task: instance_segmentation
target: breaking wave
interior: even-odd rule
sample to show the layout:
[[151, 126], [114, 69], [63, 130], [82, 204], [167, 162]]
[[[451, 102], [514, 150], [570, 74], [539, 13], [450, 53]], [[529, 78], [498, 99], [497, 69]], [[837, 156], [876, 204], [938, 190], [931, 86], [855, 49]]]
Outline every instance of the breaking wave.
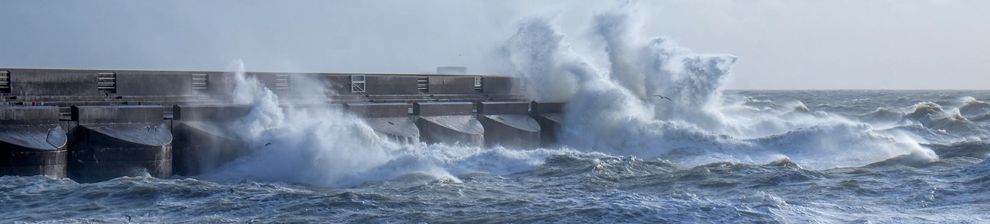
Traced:
[[233, 103], [250, 105], [251, 109], [248, 115], [231, 124], [239, 139], [246, 141], [248, 148], [244, 149], [240, 158], [202, 177], [220, 181], [238, 181], [244, 179], [285, 182], [318, 186], [337, 187], [352, 186], [371, 181], [384, 181], [409, 176], [424, 177], [428, 180], [457, 181], [456, 175], [475, 172], [506, 174], [522, 171], [541, 164], [544, 157], [575, 152], [566, 150], [513, 150], [501, 148], [487, 149], [459, 146], [395, 143], [377, 134], [358, 117], [339, 108], [327, 107], [299, 107], [289, 103], [281, 103], [279, 97], [256, 80], [245, 75], [243, 63], [237, 62], [234, 67], [235, 82]]
[[591, 55], [581, 55], [572, 50], [568, 37], [557, 29], [552, 18], [539, 17], [524, 21], [498, 52], [504, 62], [505, 73], [524, 79], [526, 95], [534, 100], [567, 102], [563, 127], [559, 134], [563, 148], [528, 150], [497, 148], [493, 149], [435, 144], [399, 144], [379, 136], [359, 118], [340, 109], [326, 108], [294, 107], [243, 73], [243, 63], [237, 63], [234, 103], [252, 105], [252, 113], [234, 124], [240, 138], [250, 142], [242, 157], [203, 177], [223, 181], [251, 179], [336, 187], [356, 185], [371, 181], [426, 179], [458, 182], [458, 175], [475, 172], [506, 174], [529, 171], [544, 164], [548, 158], [564, 155], [606, 155], [664, 159], [678, 165], [691, 166], [723, 162], [758, 164], [785, 161], [810, 169], [822, 169], [863, 166], [893, 159], [913, 164], [938, 162], [939, 156], [931, 147], [963, 141], [983, 141], [988, 134], [976, 120], [987, 118], [990, 106], [971, 97], [960, 99], [957, 106], [947, 109], [936, 103], [920, 102], [908, 108], [879, 108], [872, 112], [856, 116], [843, 115], [814, 109], [800, 101], [775, 101], [725, 94], [723, 90], [737, 59], [733, 55], [696, 53], [665, 37], [642, 39], [637, 36], [635, 11], [620, 10], [596, 16], [592, 24], [594, 36], [601, 45], [608, 64], [601, 65], [590, 62]]
[[[730, 55], [700, 54], [679, 46], [669, 38], [657, 37], [641, 41], [636, 36], [635, 13], [630, 10], [621, 10], [596, 16], [592, 30], [603, 45], [608, 64], [599, 66], [591, 63], [588, 56], [578, 55], [571, 49], [566, 35], [557, 30], [551, 18], [536, 18], [525, 22], [502, 51], [512, 66], [509, 73], [526, 80], [535, 99], [567, 101], [562, 139], [565, 145], [583, 151], [596, 151], [622, 155], [673, 158], [677, 161], [691, 165], [728, 160], [753, 163], [763, 163], [786, 158], [803, 165], [818, 169], [864, 165], [900, 156], [907, 156], [919, 161], [935, 162], [939, 157], [920, 142], [929, 142], [912, 134], [889, 130], [881, 124], [812, 110], [800, 102], [783, 103], [731, 100], [723, 96], [723, 89], [738, 58]], [[949, 116], [939, 107], [924, 103], [913, 113], [904, 114], [883, 110], [863, 117], [868, 120], [896, 123], [909, 119], [927, 128], [963, 133], [967, 130], [980, 130], [960, 116]], [[549, 89], [546, 83], [556, 83]]]

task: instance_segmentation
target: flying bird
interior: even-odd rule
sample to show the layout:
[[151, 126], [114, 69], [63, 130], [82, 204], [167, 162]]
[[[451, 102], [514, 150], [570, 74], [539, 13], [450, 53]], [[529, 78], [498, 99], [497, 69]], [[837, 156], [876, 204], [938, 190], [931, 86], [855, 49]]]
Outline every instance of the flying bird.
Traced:
[[660, 95], [655, 95], [657, 98], [658, 96], [658, 98], [663, 100], [664, 99], [672, 102], [672, 99], [668, 97]]

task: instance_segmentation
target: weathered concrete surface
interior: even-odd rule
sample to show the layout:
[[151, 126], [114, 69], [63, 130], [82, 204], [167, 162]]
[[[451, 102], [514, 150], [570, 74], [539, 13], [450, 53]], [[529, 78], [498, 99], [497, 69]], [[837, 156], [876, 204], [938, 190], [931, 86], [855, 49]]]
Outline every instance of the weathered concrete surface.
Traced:
[[[230, 91], [233, 75], [228, 73], [204, 71], [149, 71], [127, 70], [79, 70], [57, 69], [0, 69], [1, 71], [10, 71], [12, 91], [5, 95], [22, 96], [64, 96], [81, 97], [100, 96], [107, 97], [111, 95], [133, 97], [138, 96], [177, 96], [202, 94], [219, 95]], [[108, 94], [103, 91], [98, 90], [97, 78], [99, 73], [113, 73], [115, 78], [115, 93]], [[201, 74], [206, 75], [206, 90], [193, 90], [193, 74]]]
[[97, 88], [97, 74], [101, 71], [87, 71], [81, 70], [77, 71], [67, 70], [33, 69], [3, 69], [10, 72], [11, 85], [12, 89], [10, 95], [27, 96], [95, 96], [102, 95]]
[[328, 90], [327, 94], [347, 95], [351, 95], [350, 82], [350, 77], [345, 75], [315, 75], [310, 79], [320, 80], [319, 84]]
[[64, 150], [67, 143], [67, 138], [63, 129], [56, 124], [36, 124], [32, 125], [4, 125], [0, 126], [0, 144], [6, 144], [4, 149], [13, 149], [10, 147], [28, 150], [38, 150], [43, 151]]
[[173, 107], [173, 116], [174, 120], [189, 121], [206, 121], [223, 122], [232, 121], [247, 115], [252, 109], [246, 105], [177, 105]]
[[243, 155], [247, 150], [247, 144], [242, 140], [232, 133], [226, 123], [194, 121], [183, 121], [177, 123], [173, 128], [173, 134], [176, 136], [173, 144], [173, 162], [174, 172], [179, 175], [189, 176], [203, 174], [214, 170], [226, 163], [230, 162]]
[[428, 79], [428, 93], [433, 94], [468, 94], [477, 93], [474, 89], [474, 77], [468, 76], [430, 76]]
[[514, 79], [507, 77], [482, 77], [482, 93], [490, 95], [513, 95], [520, 94], [521, 90]]
[[6, 107], [0, 109], [0, 175], [22, 175], [26, 176], [43, 175], [57, 178], [66, 177], [67, 141], [66, 133], [58, 124], [58, 107]]
[[496, 102], [480, 102], [477, 106], [479, 114], [515, 114], [526, 115], [530, 114], [530, 109], [531, 103], [527, 101], [500, 101]]
[[413, 105], [406, 103], [349, 103], [344, 105], [348, 111], [364, 118], [365, 121], [371, 128], [384, 137], [399, 143], [418, 143], [421, 137], [419, 128], [416, 125], [416, 119], [408, 116], [409, 111]]
[[73, 119], [79, 122], [71, 142], [69, 157], [69, 176], [75, 180], [83, 182], [100, 181], [123, 176], [150, 175], [156, 177], [169, 177], [172, 173], [172, 144], [173, 136], [169, 127], [162, 121], [164, 108], [157, 106], [79, 106], [73, 108]]
[[[62, 156], [69, 156], [61, 170], [83, 167], [69, 174], [78, 178], [93, 172], [93, 180], [148, 172], [156, 176], [168, 176], [162, 163], [173, 148], [180, 161], [172, 163], [178, 172], [189, 175], [203, 172], [220, 163], [238, 157], [234, 153], [244, 148], [227, 124], [247, 114], [247, 109], [221, 105], [230, 99], [235, 76], [229, 72], [189, 71], [86, 70], [0, 68], [9, 72], [10, 88], [0, 92], [0, 109], [22, 105], [57, 105], [65, 108], [49, 108], [43, 113], [0, 113], [0, 131], [7, 130], [0, 140], [5, 148], [42, 148], [46, 145], [57, 145], [59, 131], [65, 133]], [[530, 119], [526, 119], [518, 104], [495, 106], [475, 112], [473, 102], [520, 100], [515, 80], [507, 77], [482, 77], [480, 93], [474, 75], [323, 73], [246, 72], [277, 92], [282, 102], [294, 104], [286, 115], [291, 117], [301, 113], [313, 114], [339, 103], [399, 103], [365, 107], [363, 113], [357, 105], [348, 109], [360, 116], [378, 133], [396, 141], [413, 142], [422, 140], [452, 144], [483, 145], [487, 138], [490, 145], [526, 145], [521, 142], [507, 142], [527, 138], [535, 129]], [[533, 117], [545, 123], [559, 124], [559, 113], [534, 113]], [[365, 92], [351, 92], [352, 77], [364, 76]], [[408, 109], [411, 102], [424, 102], [422, 107], [416, 105], [411, 117]], [[32, 120], [47, 120], [41, 123], [22, 124], [18, 122]], [[171, 105], [191, 105], [195, 104], [211, 106], [183, 106], [172, 108]], [[313, 88], [332, 91], [314, 93]], [[424, 103], [433, 101], [454, 102], [450, 103]], [[170, 105], [164, 107], [132, 105]], [[39, 157], [38, 161], [52, 161]], [[164, 116], [175, 120], [163, 120]], [[6, 161], [29, 161], [20, 159]]]
[[563, 120], [562, 112], [565, 103], [547, 102], [533, 102], [531, 110], [532, 115], [539, 124], [542, 130], [541, 134], [542, 144], [545, 146], [551, 146], [558, 143], [558, 133], [561, 129], [561, 124]]
[[238, 138], [231, 129], [233, 122], [244, 117], [250, 113], [251, 107], [244, 105], [193, 105], [183, 106], [174, 106], [175, 122], [172, 130], [175, 137], [173, 144], [173, 167], [176, 174], [181, 175], [199, 175], [214, 170], [220, 166], [241, 156], [247, 149], [246, 142]]
[[49, 123], [54, 123], [59, 121], [59, 110], [57, 107], [47, 106], [12, 106], [10, 107], [0, 107], [0, 125], [5, 124], [26, 124]]
[[166, 96], [189, 95], [193, 94], [192, 87], [192, 81], [191, 74], [172, 73], [168, 72], [150, 71], [124, 71], [116, 73], [116, 95], [133, 96]]
[[366, 76], [366, 94], [419, 94], [419, 90], [417, 88], [417, 76], [401, 76], [397, 75], [393, 76], [370, 76]]
[[421, 117], [418, 121], [418, 126], [422, 136], [421, 140], [428, 143], [441, 143], [453, 145], [480, 146], [484, 146], [484, 129], [480, 122], [474, 116], [430, 116], [426, 117]]
[[414, 104], [414, 112], [420, 116], [417, 122], [421, 135], [421, 140], [428, 143], [440, 143], [456, 145], [477, 146], [483, 146], [485, 129], [473, 114], [474, 107], [473, 103], [467, 102], [448, 102], [440, 103], [433, 102], [429, 103], [418, 103]]
[[76, 121], [82, 124], [109, 123], [121, 123], [142, 122], [161, 123], [164, 118], [164, 111], [169, 108], [155, 105], [122, 105], [118, 106], [76, 106], [72, 107], [72, 120]]
[[75, 142], [70, 149], [69, 170], [70, 176], [74, 179], [81, 182], [100, 181], [123, 176], [137, 176], [146, 174], [156, 177], [169, 177], [172, 173], [172, 153], [171, 149], [172, 135], [166, 124], [106, 124], [80, 125], [75, 134]]
[[419, 142], [421, 137], [419, 128], [417, 127], [415, 118], [407, 117], [383, 117], [379, 118], [365, 118], [365, 122], [375, 131], [384, 137], [398, 143], [409, 144], [414, 144]]
[[368, 118], [391, 117], [404, 117], [408, 116], [412, 104], [404, 103], [348, 103], [344, 105], [348, 111], [362, 117]]
[[503, 146], [508, 148], [521, 149], [529, 149], [538, 148], [541, 144], [541, 127], [535, 120], [527, 115], [509, 114], [501, 115], [481, 115], [479, 119], [484, 128], [485, 133], [484, 137], [486, 145], [490, 147], [497, 146]]
[[414, 114], [421, 116], [441, 116], [464, 115], [474, 115], [475, 105], [470, 102], [418, 102], [414, 104]]
[[541, 144], [541, 128], [538, 122], [529, 116], [530, 102], [518, 101], [513, 102], [482, 102], [478, 104], [479, 116], [479, 120], [484, 127], [485, 145], [491, 147], [499, 145], [510, 148], [538, 148]]

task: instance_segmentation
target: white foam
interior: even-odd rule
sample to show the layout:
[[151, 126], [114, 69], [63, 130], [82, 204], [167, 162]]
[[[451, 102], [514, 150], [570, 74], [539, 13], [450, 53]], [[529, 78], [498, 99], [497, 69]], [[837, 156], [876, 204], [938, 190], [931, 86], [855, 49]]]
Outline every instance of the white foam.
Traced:
[[247, 178], [257, 180], [286, 182], [320, 186], [339, 187], [351, 186], [370, 181], [384, 181], [407, 175], [421, 175], [433, 178], [457, 181], [455, 175], [473, 172], [486, 172], [498, 174], [505, 174], [527, 170], [542, 163], [544, 158], [552, 154], [568, 153], [568, 150], [547, 150], [517, 151], [500, 148], [486, 149], [471, 147], [419, 144], [403, 145], [388, 141], [377, 134], [358, 117], [343, 110], [330, 107], [322, 108], [298, 108], [288, 104], [281, 108], [278, 96], [254, 79], [244, 75], [242, 63], [236, 63], [235, 103], [251, 105], [251, 113], [233, 124], [239, 138], [248, 141], [248, 148], [243, 150], [246, 155], [222, 167], [217, 171], [203, 177], [223, 181], [234, 181]]
[[[515, 75], [531, 83], [529, 92], [534, 99], [548, 99], [568, 101], [561, 137], [564, 144], [581, 150], [610, 152], [623, 155], [681, 157], [681, 161], [690, 163], [729, 160], [763, 163], [782, 158], [789, 158], [808, 167], [823, 168], [864, 165], [902, 155], [916, 155], [922, 160], [934, 161], [938, 157], [909, 136], [878, 132], [870, 125], [822, 112], [813, 112], [798, 101], [785, 110], [770, 108], [755, 109], [740, 102], [724, 102], [722, 90], [737, 59], [732, 55], [698, 54], [666, 38], [656, 37], [642, 43], [636, 36], [635, 15], [624, 9], [595, 17], [593, 30], [600, 40], [609, 61], [605, 66], [588, 63], [590, 56], [578, 55], [570, 50], [567, 36], [556, 30], [552, 20], [539, 18], [528, 21], [510, 40], [504, 51], [508, 59], [523, 58], [528, 60], [513, 60]], [[555, 80], [568, 80], [559, 86], [545, 86]], [[545, 91], [548, 89], [564, 89], [569, 91]]]
[[[722, 96], [722, 90], [736, 60], [735, 56], [695, 53], [666, 38], [636, 39], [637, 31], [630, 21], [637, 17], [622, 10], [595, 16], [595, 31], [609, 60], [606, 66], [597, 65], [571, 49], [566, 35], [558, 31], [550, 18], [536, 18], [525, 21], [500, 51], [508, 72], [523, 80], [528, 97], [542, 101], [568, 101], [560, 140], [567, 146], [582, 151], [646, 157], [662, 157], [690, 165], [718, 161], [752, 162], [761, 164], [787, 158], [809, 168], [825, 168], [863, 165], [907, 154], [921, 161], [936, 161], [937, 155], [919, 144], [915, 137], [892, 131], [880, 131], [869, 124], [822, 112], [811, 111], [802, 102], [764, 103], [769, 106], [756, 107], [742, 99], [727, 99]], [[207, 176], [218, 180], [246, 178], [327, 186], [351, 186], [369, 181], [391, 180], [406, 175], [421, 175], [455, 181], [457, 175], [475, 172], [506, 174], [528, 170], [540, 165], [549, 156], [579, 152], [566, 149], [518, 151], [504, 148], [488, 149], [469, 147], [421, 144], [401, 145], [380, 137], [359, 118], [338, 109], [306, 109], [280, 106], [280, 98], [254, 80], [243, 75], [243, 64], [238, 63], [234, 102], [252, 105], [251, 115], [236, 123], [239, 137], [250, 140], [248, 155]]]

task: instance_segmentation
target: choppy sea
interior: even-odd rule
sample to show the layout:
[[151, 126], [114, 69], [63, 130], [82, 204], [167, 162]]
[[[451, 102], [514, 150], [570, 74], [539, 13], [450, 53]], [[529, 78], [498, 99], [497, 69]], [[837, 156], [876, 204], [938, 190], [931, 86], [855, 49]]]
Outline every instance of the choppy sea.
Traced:
[[[835, 91], [726, 91], [722, 123], [746, 124], [707, 132], [704, 125], [684, 129], [678, 122], [642, 126], [620, 150], [613, 147], [590, 147], [575, 139], [575, 145], [541, 149], [474, 148], [424, 144], [386, 147], [364, 153], [362, 144], [306, 143], [339, 137], [318, 135], [337, 132], [306, 131], [308, 137], [291, 138], [292, 130], [263, 136], [286, 141], [274, 144], [280, 148], [254, 150], [217, 173], [202, 176], [162, 178], [126, 177], [95, 183], [78, 183], [71, 180], [40, 177], [0, 177], [0, 222], [83, 223], [271, 223], [380, 223], [384, 222], [465, 223], [927, 223], [990, 223], [990, 96], [990, 91], [903, 91], [843, 90]], [[669, 135], [671, 128], [703, 133]], [[581, 127], [569, 130], [571, 138], [582, 136]], [[303, 154], [270, 160], [274, 154]], [[326, 149], [336, 147], [351, 147], [344, 151]]]

